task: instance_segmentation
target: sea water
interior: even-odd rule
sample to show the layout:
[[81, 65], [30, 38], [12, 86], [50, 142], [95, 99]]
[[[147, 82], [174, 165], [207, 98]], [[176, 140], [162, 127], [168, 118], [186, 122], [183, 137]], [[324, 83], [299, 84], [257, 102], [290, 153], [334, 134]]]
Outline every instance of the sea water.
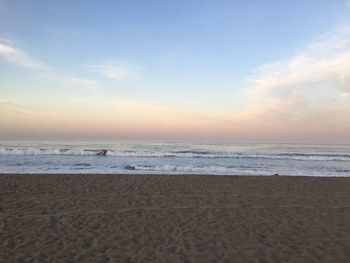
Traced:
[[[131, 173], [152, 174], [204, 174], [227, 175], [271, 175], [275, 174], [284, 175], [313, 176], [350, 176], [350, 145], [298, 144], [237, 143], [229, 142], [201, 142], [157, 141], [153, 142], [133, 141], [31, 141], [18, 140], [13, 141], [0, 141], [0, 173], [100, 173], [123, 174]], [[96, 155], [103, 150], [107, 150], [106, 156]]]

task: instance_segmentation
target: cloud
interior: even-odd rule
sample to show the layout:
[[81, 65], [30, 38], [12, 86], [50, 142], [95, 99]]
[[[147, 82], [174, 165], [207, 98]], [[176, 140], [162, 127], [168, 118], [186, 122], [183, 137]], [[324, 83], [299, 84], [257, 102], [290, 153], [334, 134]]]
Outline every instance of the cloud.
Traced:
[[76, 103], [74, 102], [79, 102], [87, 99], [89, 97], [73, 97], [75, 98], [70, 98], [70, 101]]
[[350, 33], [350, 27], [343, 27], [321, 37], [290, 58], [277, 61], [261, 66], [249, 80], [250, 85], [251, 104], [233, 118], [248, 128], [261, 130], [267, 134], [283, 134], [290, 137], [305, 136], [309, 132], [310, 138], [315, 137], [329, 138], [342, 132], [343, 140], [350, 139], [344, 132], [350, 128]]
[[100, 85], [97, 81], [92, 80], [88, 79], [76, 78], [70, 78], [68, 82], [75, 85], [76, 84], [80, 86], [85, 88], [91, 92], [97, 91], [99, 89]]
[[89, 66], [104, 76], [108, 78], [114, 79], [117, 80], [123, 80], [133, 78], [140, 74], [135, 71], [135, 70], [125, 67], [118, 66], [105, 64], [100, 64], [102, 65], [97, 65]]
[[10, 45], [2, 43], [0, 43], [0, 57], [9, 62], [13, 64], [34, 70], [40, 71], [35, 73], [38, 74], [42, 77], [53, 80], [57, 82], [62, 82], [66, 84], [71, 84], [80, 86], [90, 91], [96, 91], [100, 87], [99, 83], [93, 80], [73, 77], [67, 75], [52, 67], [50, 67], [37, 60], [24, 51], [17, 49]]
[[1, 111], [5, 112], [9, 112], [17, 114], [21, 114], [34, 116], [38, 116], [51, 117], [52, 115], [51, 113], [35, 110], [30, 109], [30, 105], [27, 104], [19, 100], [11, 98], [0, 98], [0, 107]]
[[[255, 101], [254, 107], [258, 107], [273, 108], [273, 105], [279, 105], [280, 110], [288, 108], [287, 112], [291, 115], [295, 112], [300, 112], [304, 109], [310, 110], [310, 105], [312, 105], [314, 110], [318, 111], [337, 108], [341, 103], [350, 93], [350, 27], [345, 27], [332, 33], [327, 34], [309, 45], [300, 53], [289, 59], [275, 62], [262, 66], [251, 80], [253, 83], [253, 97]], [[304, 111], [303, 114], [308, 115], [311, 111]], [[328, 108], [320, 103], [328, 103]]]
[[21, 105], [19, 106], [25, 105], [22, 102], [16, 99], [8, 98], [0, 98], [0, 104], [9, 105]]
[[29, 69], [38, 70], [41, 77], [44, 77], [58, 82], [62, 82], [66, 84], [71, 84], [80, 86], [90, 91], [95, 91], [100, 88], [100, 84], [93, 80], [74, 77], [70, 77], [69, 75], [64, 74], [58, 70], [48, 66], [37, 60], [25, 52], [21, 50], [15, 48], [8, 44], [0, 43], [0, 57], [7, 61], [16, 65], [24, 67]]
[[267, 94], [273, 95], [280, 94], [290, 94], [297, 90], [305, 92], [315, 87], [322, 89], [326, 86], [331, 86], [341, 93], [350, 93], [350, 27], [345, 27], [332, 33], [327, 34], [305, 48], [305, 50], [285, 61], [278, 61], [261, 67], [258, 73], [253, 79], [255, 93], [260, 95]]
[[47, 67], [44, 64], [30, 56], [30, 55], [5, 43], [0, 43], [0, 57], [7, 61], [16, 65], [31, 69], [42, 69]]

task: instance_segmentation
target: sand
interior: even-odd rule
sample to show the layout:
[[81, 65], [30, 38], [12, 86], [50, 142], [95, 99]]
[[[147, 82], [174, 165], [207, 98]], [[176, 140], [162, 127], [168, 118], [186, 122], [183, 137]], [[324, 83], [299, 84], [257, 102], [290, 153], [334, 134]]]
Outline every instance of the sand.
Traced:
[[279, 177], [197, 176], [131, 175], [0, 175], [0, 262], [7, 262], [250, 262], [350, 262], [350, 178]]

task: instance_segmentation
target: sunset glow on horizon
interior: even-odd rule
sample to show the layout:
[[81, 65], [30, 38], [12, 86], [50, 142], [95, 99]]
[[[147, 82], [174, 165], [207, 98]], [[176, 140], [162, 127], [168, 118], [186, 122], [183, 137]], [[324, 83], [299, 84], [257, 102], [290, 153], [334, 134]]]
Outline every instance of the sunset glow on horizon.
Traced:
[[102, 1], [38, 1], [0, 0], [0, 139], [15, 138], [176, 139], [198, 139], [252, 141], [350, 143], [350, 1], [331, 1], [245, 1]]

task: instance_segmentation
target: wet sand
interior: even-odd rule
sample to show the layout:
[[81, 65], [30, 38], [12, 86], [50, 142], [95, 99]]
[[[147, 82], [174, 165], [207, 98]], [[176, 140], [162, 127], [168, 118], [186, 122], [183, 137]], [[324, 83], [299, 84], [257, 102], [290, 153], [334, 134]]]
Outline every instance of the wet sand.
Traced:
[[134, 175], [0, 175], [0, 262], [218, 262], [350, 262], [350, 178], [280, 177], [196, 176]]

